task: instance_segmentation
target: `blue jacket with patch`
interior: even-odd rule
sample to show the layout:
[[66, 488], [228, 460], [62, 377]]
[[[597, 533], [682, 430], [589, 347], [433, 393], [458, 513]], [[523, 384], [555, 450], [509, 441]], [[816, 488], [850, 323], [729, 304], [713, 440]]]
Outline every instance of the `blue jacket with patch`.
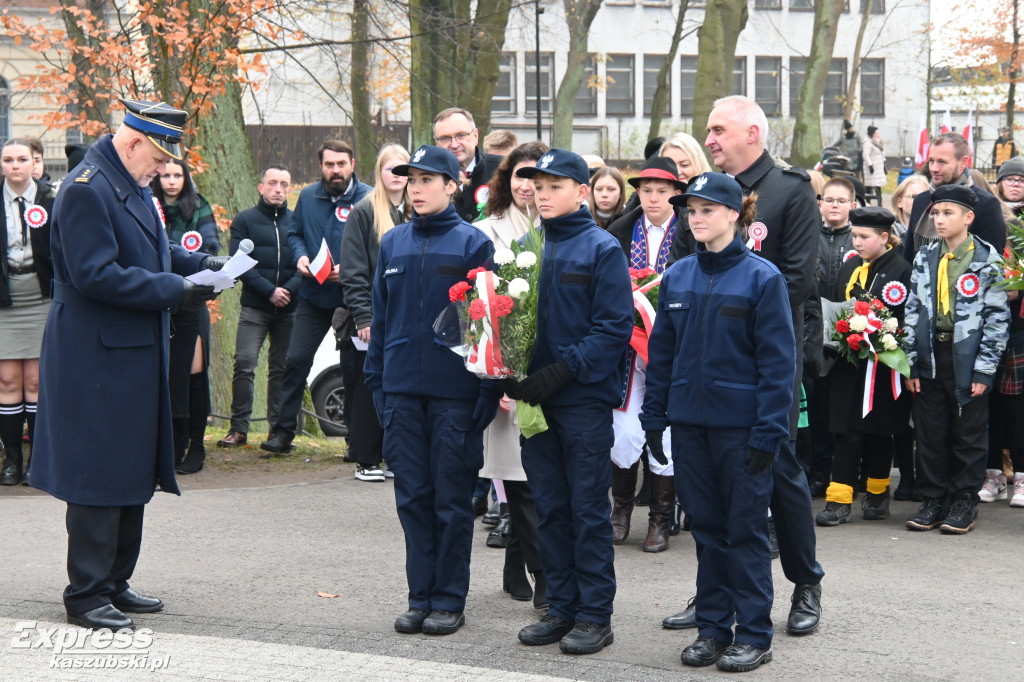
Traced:
[[796, 343], [786, 282], [775, 265], [749, 251], [738, 237], [720, 252], [709, 252], [699, 243], [697, 253], [678, 261], [665, 272], [660, 287], [658, 311], [650, 340], [645, 400], [640, 419], [645, 431], [663, 431], [670, 423], [717, 428], [751, 428], [748, 446], [778, 454], [782, 442], [789, 438], [790, 415], [796, 374]]
[[[287, 242], [296, 265], [301, 256], [306, 256], [312, 261], [318, 253], [325, 238], [334, 266], [340, 263], [340, 250], [345, 224], [352, 207], [370, 192], [371, 188], [358, 180], [353, 172], [351, 188], [335, 202], [327, 191], [323, 181], [305, 187], [301, 192], [293, 213]], [[343, 290], [339, 283], [328, 279], [321, 285], [313, 277], [303, 277], [299, 293], [300, 297], [321, 308], [330, 309], [344, 306]]]
[[576, 405], [589, 401], [598, 401], [614, 407], [620, 403], [621, 384], [626, 370], [626, 352], [633, 328], [632, 290], [626, 259], [618, 240], [597, 226], [588, 210], [584, 208], [573, 213], [541, 222], [545, 235], [538, 294], [538, 333], [530, 372], [564, 360], [574, 376], [574, 381], [557, 391], [544, 402], [544, 406]]
[[364, 367], [365, 381], [370, 390], [438, 398], [476, 400], [480, 392], [480, 380], [465, 368], [464, 360], [436, 337], [432, 326], [440, 313], [450, 304], [449, 288], [458, 282], [465, 281], [469, 270], [489, 264], [494, 251], [493, 243], [484, 233], [461, 219], [452, 204], [445, 211], [433, 216], [415, 216], [411, 222], [397, 226], [385, 234], [382, 240], [372, 291], [371, 337]]

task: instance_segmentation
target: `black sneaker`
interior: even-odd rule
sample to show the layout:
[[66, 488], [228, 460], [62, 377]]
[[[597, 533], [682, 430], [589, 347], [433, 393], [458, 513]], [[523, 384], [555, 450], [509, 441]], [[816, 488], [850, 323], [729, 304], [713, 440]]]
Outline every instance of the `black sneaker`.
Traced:
[[614, 637], [610, 624], [600, 625], [591, 621], [581, 620], [576, 622], [572, 630], [561, 639], [559, 647], [563, 653], [578, 655], [586, 655], [596, 653], [614, 642]]
[[941, 500], [932, 498], [926, 498], [922, 503], [914, 516], [906, 521], [906, 527], [911, 530], [920, 531], [926, 531], [936, 529], [942, 523], [946, 516], [946, 510], [945, 506]]
[[824, 510], [815, 516], [815, 523], [819, 526], [836, 526], [850, 521], [852, 504], [828, 501]]
[[290, 453], [293, 447], [292, 442], [295, 437], [283, 432], [275, 432], [268, 440], [264, 441], [260, 444], [260, 448], [265, 451], [271, 453], [281, 455]]
[[867, 493], [861, 502], [862, 516], [865, 520], [884, 520], [889, 516], [890, 494], [889, 487], [884, 492], [877, 494]]
[[971, 499], [955, 499], [950, 507], [947, 516], [939, 527], [941, 533], [946, 534], [965, 534], [969, 532], [973, 529], [975, 521], [978, 515], [978, 508]]
[[385, 481], [385, 476], [384, 472], [379, 466], [373, 465], [358, 465], [356, 469], [355, 476], [357, 480], [373, 482], [381, 482]]

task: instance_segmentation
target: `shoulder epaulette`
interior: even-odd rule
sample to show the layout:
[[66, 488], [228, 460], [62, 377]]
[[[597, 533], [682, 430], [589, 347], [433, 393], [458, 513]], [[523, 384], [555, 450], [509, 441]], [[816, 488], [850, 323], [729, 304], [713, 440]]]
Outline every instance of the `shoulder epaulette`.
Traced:
[[805, 169], [793, 166], [786, 167], [781, 167], [782, 172], [800, 177], [800, 178], [809, 182], [811, 178]]
[[74, 178], [74, 182], [79, 183], [89, 183], [96, 172], [97, 166], [90, 164], [83, 164], [81, 168]]

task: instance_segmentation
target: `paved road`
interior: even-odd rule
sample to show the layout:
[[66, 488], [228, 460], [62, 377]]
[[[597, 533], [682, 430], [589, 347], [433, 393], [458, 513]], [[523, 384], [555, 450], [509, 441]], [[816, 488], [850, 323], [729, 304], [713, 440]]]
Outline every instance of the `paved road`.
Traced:
[[[516, 642], [516, 630], [537, 618], [529, 604], [513, 601], [500, 591], [502, 552], [486, 548], [484, 526], [477, 525], [466, 627], [446, 638], [400, 635], [392, 630], [393, 619], [405, 609], [404, 550], [390, 483], [367, 483], [346, 479], [321, 483], [263, 488], [187, 492], [182, 498], [161, 494], [147, 508], [146, 536], [133, 587], [161, 597], [167, 605], [164, 613], [136, 616], [137, 625], [154, 630], [150, 660], [166, 657], [167, 669], [149, 674], [187, 680], [396, 680], [434, 678], [457, 680], [661, 680], [722, 678], [723, 672], [682, 668], [677, 656], [694, 634], [662, 630], [660, 618], [679, 609], [692, 593], [696, 564], [690, 536], [673, 537], [670, 551], [655, 555], [641, 553], [639, 532], [617, 551], [618, 592], [614, 620], [616, 643], [596, 656], [570, 658], [553, 647], [527, 648]], [[819, 557], [825, 568], [823, 625], [809, 637], [793, 638], [783, 633], [791, 589], [776, 561], [775, 661], [748, 676], [752, 679], [876, 680], [1019, 679], [1024, 643], [1024, 611], [1019, 607], [1024, 553], [1024, 511], [999, 503], [984, 505], [976, 531], [963, 538], [905, 531], [901, 523], [916, 505], [894, 502], [894, 516], [885, 522], [857, 522], [819, 532]], [[147, 675], [135, 670], [96, 673], [50, 669], [53, 652], [44, 648], [13, 648], [16, 622], [63, 623], [61, 591], [65, 583], [63, 505], [46, 496], [0, 497], [0, 516], [5, 537], [0, 562], [0, 680], [141, 679]], [[641, 509], [633, 524], [644, 527]], [[317, 591], [341, 596], [322, 599]]]

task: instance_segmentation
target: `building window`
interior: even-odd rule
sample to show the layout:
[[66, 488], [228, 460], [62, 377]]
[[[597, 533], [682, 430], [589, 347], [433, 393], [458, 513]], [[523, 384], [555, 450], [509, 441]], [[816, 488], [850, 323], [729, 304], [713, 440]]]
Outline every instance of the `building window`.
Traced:
[[[644, 55], [644, 80], [643, 84], [644, 92], [644, 116], [651, 116], [653, 111], [653, 100], [657, 87], [657, 79], [659, 71], [666, 60], [666, 55]], [[670, 99], [666, 96], [664, 111], [664, 115], [668, 116], [671, 115]], [[666, 83], [666, 88], [671, 92], [671, 71], [669, 71]]]
[[11, 108], [10, 104], [11, 100], [11, 92], [9, 84], [3, 77], [0, 77], [0, 142], [5, 141], [11, 137], [10, 118], [10, 114]]
[[884, 93], [884, 75], [885, 59], [863, 59], [861, 63], [860, 84], [860, 97], [863, 115], [881, 117], [885, 116], [884, 106], [885, 102]]
[[579, 116], [597, 116], [597, 85], [596, 56], [591, 52], [584, 63], [584, 71], [578, 92], [574, 104], [574, 115]]
[[517, 114], [516, 87], [516, 53], [502, 53], [499, 65], [499, 73], [494, 91], [491, 108], [491, 113], [496, 116], [513, 115]]
[[754, 5], [754, 10], [763, 9], [781, 9], [781, 0], [755, 0]]
[[746, 57], [736, 57], [734, 63], [731, 95], [737, 95], [746, 96], [747, 92], [747, 61]]
[[[872, 0], [871, 14], [885, 14], [885, 0]], [[860, 10], [861, 14], [865, 13], [867, 6], [867, 0], [861, 0], [860, 5]]]
[[608, 55], [606, 63], [606, 76], [607, 80], [606, 97], [606, 113], [610, 116], [630, 116], [635, 114], [634, 89], [634, 55], [624, 54]]
[[692, 116], [694, 111], [694, 100], [698, 58], [695, 56], [682, 56], [680, 59], [680, 88], [681, 106], [680, 113], [685, 116]]
[[758, 56], [755, 61], [755, 100], [761, 107], [767, 116], [781, 115], [781, 57], [762, 57]]
[[834, 59], [830, 61], [830, 66], [823, 95], [823, 116], [843, 117], [845, 101], [847, 95], [846, 58]]
[[[552, 71], [553, 53], [543, 51], [540, 55], [540, 81], [541, 113], [550, 113], [554, 96], [554, 80]], [[526, 105], [525, 110], [527, 115], [537, 115], [537, 74], [536, 69], [537, 61], [535, 52], [529, 50], [526, 54], [526, 69], [524, 74], [526, 89]]]
[[814, 11], [814, 0], [789, 0], [789, 7], [791, 10], [804, 11]]

